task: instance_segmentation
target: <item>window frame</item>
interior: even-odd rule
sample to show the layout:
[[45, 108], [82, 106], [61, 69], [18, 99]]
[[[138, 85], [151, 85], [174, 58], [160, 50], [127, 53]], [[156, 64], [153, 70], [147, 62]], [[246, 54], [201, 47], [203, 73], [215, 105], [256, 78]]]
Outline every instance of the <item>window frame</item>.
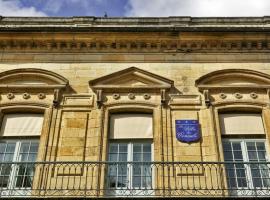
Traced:
[[[256, 162], [269, 162], [269, 155], [268, 144], [266, 139], [258, 138], [222, 138], [222, 147], [224, 158], [224, 162], [236, 162], [253, 163], [251, 162], [248, 154], [247, 143], [250, 142], [256, 143], [258, 142], [262, 142], [264, 143], [265, 151], [265, 161], [259, 161], [258, 157]], [[241, 146], [241, 150], [243, 161], [236, 161], [235, 158], [231, 158], [234, 159], [231, 161], [225, 160], [224, 149], [224, 142], [230, 142], [230, 144], [234, 142], [240, 143]], [[254, 187], [254, 183], [253, 178], [251, 166], [250, 164], [244, 164], [246, 176], [247, 186], [245, 187], [239, 187], [238, 184], [238, 177], [235, 171], [238, 168], [233, 167], [236, 181], [236, 187], [231, 187], [228, 185], [229, 188], [235, 190], [247, 189], [254, 190], [259, 189], [257, 190], [264, 189], [269, 189], [269, 187], [261, 186], [263, 187]], [[263, 178], [262, 175], [260, 175], [260, 180], [264, 179]], [[258, 156], [258, 151], [256, 148], [256, 152]], [[270, 178], [270, 174], [269, 172], [269, 176]], [[233, 148], [232, 151], [233, 153]], [[260, 173], [261, 174], [261, 170]]]
[[[127, 160], [126, 162], [132, 163], [134, 159], [133, 158], [133, 145], [136, 144], [150, 144], [151, 146], [151, 161], [148, 162], [153, 162], [154, 158], [154, 146], [153, 139], [112, 139], [108, 141], [107, 161], [110, 162], [115, 162], [109, 160], [110, 149], [110, 145], [113, 144], [127, 144]], [[128, 183], [126, 187], [117, 187], [110, 187], [107, 182], [106, 185], [109, 190], [110, 189], [116, 189], [114, 190], [123, 189], [133, 189], [137, 190], [149, 188], [149, 189], [153, 188], [154, 184], [154, 172], [152, 169], [151, 178], [151, 186], [149, 187], [143, 187], [141, 181], [141, 186], [139, 187], [134, 187], [133, 184], [133, 164], [127, 164], [127, 179]], [[150, 166], [151, 169], [152, 165], [152, 163]], [[108, 174], [105, 176], [108, 177]], [[116, 163], [118, 162], [117, 160]]]
[[[19, 138], [16, 137], [12, 138], [6, 138], [2, 137], [4, 138], [0, 138], [0, 142], [14, 142], [15, 144], [12, 161], [6, 161], [8, 163], [13, 163], [15, 164], [11, 164], [11, 169], [9, 175], [7, 186], [8, 187], [1, 187], [2, 183], [0, 183], [1, 188], [14, 189], [22, 188], [25, 189], [29, 189], [32, 187], [27, 187], [19, 186], [21, 187], [16, 186], [16, 182], [18, 177], [19, 170], [18, 172], [19, 167], [20, 167], [18, 163], [24, 162], [28, 162], [32, 163], [36, 162], [39, 151], [40, 142], [39, 138], [35, 137]], [[19, 159], [21, 151], [21, 147], [23, 143], [24, 142], [30, 142], [30, 144], [29, 149], [31, 146], [31, 145], [33, 142], [37, 144], [38, 144], [37, 149], [37, 150], [35, 153], [36, 157], [35, 161], [26, 161], [22, 161]], [[28, 149], [27, 153], [29, 157], [29, 155], [30, 151]], [[21, 177], [27, 177], [25, 174]], [[3, 163], [5, 163], [5, 161], [1, 161]], [[0, 173], [1, 175], [1, 171], [0, 169]], [[34, 179], [34, 174], [33, 177]]]

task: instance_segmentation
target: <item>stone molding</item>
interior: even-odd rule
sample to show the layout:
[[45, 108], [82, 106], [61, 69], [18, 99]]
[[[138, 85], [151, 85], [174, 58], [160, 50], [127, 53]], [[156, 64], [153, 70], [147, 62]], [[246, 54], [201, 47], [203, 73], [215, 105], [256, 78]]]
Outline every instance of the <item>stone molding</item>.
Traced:
[[245, 69], [225, 69], [211, 72], [203, 76], [196, 80], [195, 85], [198, 87], [199, 91], [203, 93], [205, 105], [208, 107], [212, 105], [226, 104], [241, 103], [265, 105], [265, 106], [269, 104], [270, 75], [261, 72]]
[[[22, 69], [17, 69], [5, 71], [1, 73], [0, 74], [0, 89], [3, 88], [23, 88], [32, 89], [36, 88], [43, 89], [59, 89], [67, 87], [69, 83], [67, 79], [60, 75], [50, 71], [41, 69], [31, 68], [24, 68]], [[35, 82], [36, 81], [40, 81], [40, 84], [26, 84], [22, 81], [31, 81]]]
[[211, 52], [224, 52], [228, 53], [237, 52], [270, 52], [270, 40], [233, 40], [229, 41], [223, 40], [162, 40], [142, 40], [138, 39], [122, 40], [97, 40], [94, 38], [82, 40], [77, 39], [67, 40], [43, 40], [33, 39], [29, 40], [15, 39], [0, 39], [0, 50], [10, 52], [8, 51], [31, 52], [76, 52], [80, 53], [87, 52], [94, 52], [106, 53], [110, 52], [133, 53], [140, 52], [163, 53], [174, 53]]
[[229, 89], [235, 88], [240, 89], [247, 88], [245, 89], [255, 88], [259, 89], [260, 88], [270, 88], [270, 75], [257, 71], [246, 69], [226, 69], [224, 70], [220, 70], [209, 73], [201, 77], [195, 81], [195, 85], [199, 88], [200, 91], [212, 89], [225, 88], [231, 88]]
[[0, 81], [1, 105], [7, 103], [13, 103], [22, 104], [28, 102], [33, 104], [37, 103], [40, 104], [44, 104], [58, 106], [61, 100], [63, 91], [68, 87], [69, 81], [62, 76], [51, 71], [41, 69], [31, 68], [20, 68], [22, 69], [17, 69], [5, 71], [0, 74]]

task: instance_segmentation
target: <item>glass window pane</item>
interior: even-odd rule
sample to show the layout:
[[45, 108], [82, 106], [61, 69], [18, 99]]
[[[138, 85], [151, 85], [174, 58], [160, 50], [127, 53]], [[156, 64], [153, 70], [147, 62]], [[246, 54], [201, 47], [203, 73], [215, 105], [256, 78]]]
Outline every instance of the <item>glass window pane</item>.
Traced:
[[30, 147], [30, 152], [38, 152], [38, 148], [39, 144], [37, 143], [32, 143]]
[[0, 153], [4, 153], [5, 152], [6, 144], [7, 143], [1, 142], [0, 143]]
[[23, 153], [25, 154], [20, 154], [19, 159], [19, 161], [26, 162], [24, 161], [28, 161], [28, 154]]
[[109, 156], [109, 161], [113, 161], [116, 162], [118, 157], [118, 154], [114, 153], [110, 153]]
[[108, 171], [108, 175], [111, 176], [116, 176], [117, 172], [117, 165], [109, 165]]
[[119, 176], [118, 178], [118, 182], [117, 187], [121, 187], [119, 188], [123, 187], [127, 187], [127, 177], [125, 176]]
[[143, 152], [150, 152], [151, 154], [151, 144], [144, 144], [143, 147]]
[[119, 161], [121, 161], [126, 162], [127, 160], [127, 153], [120, 153], [119, 156]]
[[224, 151], [231, 151], [231, 143], [229, 142], [223, 142], [223, 147]]
[[13, 161], [14, 153], [7, 153], [4, 155], [4, 159], [3, 160], [7, 162], [9, 162]]
[[3, 187], [4, 188], [8, 186], [9, 176], [0, 176], [0, 187]]
[[266, 155], [264, 151], [259, 151], [258, 154], [259, 160], [262, 161], [266, 161]]
[[255, 151], [248, 151], [248, 154], [249, 160], [257, 160], [258, 159], [257, 156], [257, 152]]
[[125, 175], [126, 177], [127, 173], [127, 165], [125, 164], [122, 164], [118, 165], [118, 175]]
[[265, 151], [265, 146], [264, 142], [256, 142], [257, 150], [264, 151]]
[[152, 183], [152, 177], [150, 176], [146, 176], [142, 178], [142, 187], [145, 187], [150, 188]]
[[143, 161], [148, 162], [152, 161], [151, 160], [151, 153], [144, 153], [143, 156]]
[[255, 143], [256, 142], [246, 142], [247, 149], [248, 151], [252, 150], [256, 150]]
[[141, 177], [139, 176], [134, 176], [133, 179], [133, 185], [132, 183], [133, 187], [141, 187]]
[[133, 175], [137, 175], [140, 176], [142, 172], [141, 169], [141, 165], [137, 164], [133, 164]]
[[32, 162], [36, 161], [37, 154], [35, 153], [31, 153], [30, 155], [29, 153], [28, 160], [29, 161], [34, 161]]
[[133, 152], [141, 152], [142, 151], [141, 144], [134, 144], [133, 147]]
[[30, 142], [25, 143], [25, 142], [21, 144], [20, 151], [21, 153], [25, 153], [29, 152], [30, 144]]
[[235, 142], [232, 143], [233, 149], [234, 151], [239, 150], [241, 150], [241, 146], [239, 142], [235, 143]]
[[142, 154], [140, 153], [133, 153], [133, 161], [138, 161], [136, 162], [142, 161]]
[[225, 161], [232, 161], [233, 160], [232, 151], [225, 151], [224, 154]]
[[234, 159], [237, 160], [243, 160], [242, 151], [236, 151], [232, 152], [234, 153]]
[[126, 153], [127, 151], [127, 144], [119, 144], [119, 152], [121, 152]]
[[6, 152], [13, 153], [14, 153], [15, 149], [15, 145], [17, 144], [14, 143], [8, 143], [7, 145]]
[[115, 153], [118, 152], [118, 145], [116, 144], [110, 144], [109, 152], [111, 153]]

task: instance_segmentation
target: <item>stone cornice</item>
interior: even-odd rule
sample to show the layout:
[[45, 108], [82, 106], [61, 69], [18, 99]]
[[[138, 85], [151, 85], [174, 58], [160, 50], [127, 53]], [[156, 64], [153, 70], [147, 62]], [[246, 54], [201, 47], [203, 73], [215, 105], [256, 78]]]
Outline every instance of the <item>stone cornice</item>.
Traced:
[[101, 52], [111, 52], [134, 53], [138, 52], [165, 53], [181, 53], [204, 52], [224, 52], [228, 53], [237, 52], [270, 52], [270, 40], [260, 40], [262, 39], [254, 40], [215, 40], [143, 40], [139, 39], [121, 40], [85, 40], [68, 40], [70, 39], [62, 40], [45, 40], [31, 39], [27, 40], [17, 39], [0, 39], [0, 50], [10, 52], [8, 51], [31, 52], [94, 52], [92, 53]]
[[113, 18], [91, 17], [69, 17], [71, 18], [56, 17], [0, 17], [0, 31], [13, 31], [17, 32], [26, 31], [47, 31], [51, 32], [64, 31], [82, 32], [101, 31], [115, 31], [119, 32], [124, 31], [136, 32], [145, 31], [154, 31], [152, 32], [160, 31], [164, 32], [173, 31], [203, 31], [207, 32], [216, 31], [222, 31], [226, 32], [235, 31], [257, 31], [264, 32], [270, 30], [270, 17], [267, 16], [263, 17], [145, 17], [137, 18], [139, 17]]

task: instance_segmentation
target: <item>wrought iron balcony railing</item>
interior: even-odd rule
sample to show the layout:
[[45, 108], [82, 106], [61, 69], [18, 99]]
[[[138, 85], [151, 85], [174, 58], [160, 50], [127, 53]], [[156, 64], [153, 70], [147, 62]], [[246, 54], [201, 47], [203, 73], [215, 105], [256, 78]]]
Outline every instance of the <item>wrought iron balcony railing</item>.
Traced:
[[110, 197], [116, 196], [157, 197], [194, 196], [220, 197], [227, 196], [270, 196], [270, 163], [266, 162], [165, 162], [15, 162], [2, 162], [0, 165], [0, 197], [19, 197], [23, 196], [36, 197]]

